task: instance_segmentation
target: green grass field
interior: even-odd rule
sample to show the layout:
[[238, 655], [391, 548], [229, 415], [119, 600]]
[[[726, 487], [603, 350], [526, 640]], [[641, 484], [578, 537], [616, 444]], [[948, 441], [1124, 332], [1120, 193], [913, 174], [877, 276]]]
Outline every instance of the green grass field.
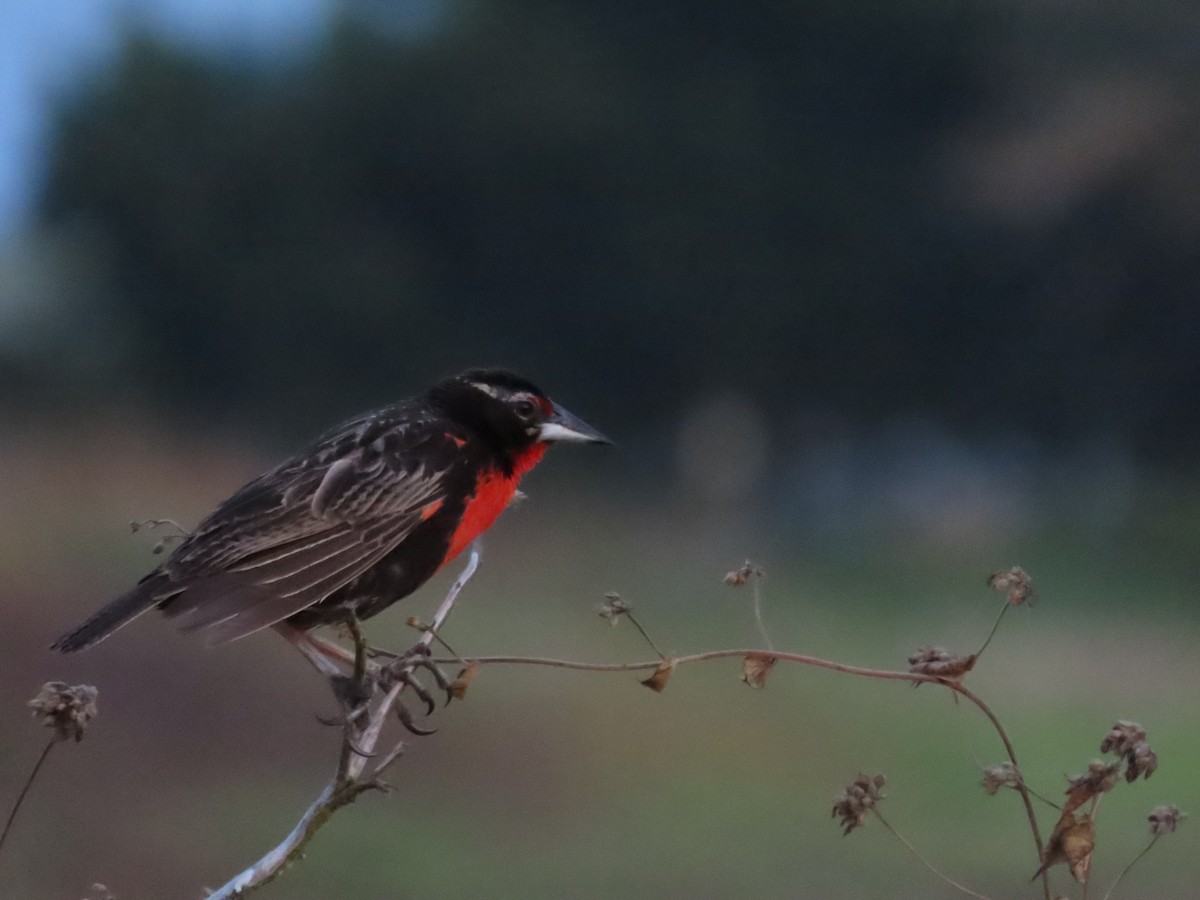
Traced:
[[[932, 862], [973, 889], [992, 898], [1036, 897], [1034, 845], [1016, 793], [988, 797], [979, 786], [979, 765], [1002, 760], [1002, 748], [982, 715], [944, 691], [780, 664], [762, 692], [740, 684], [735, 660], [681, 668], [661, 695], [644, 689], [635, 675], [508, 667], [484, 668], [466, 700], [436, 714], [437, 735], [414, 740], [393, 773], [394, 794], [368, 796], [333, 819], [298, 865], [260, 896], [301, 899], [354, 898], [929, 898], [962, 896], [933, 876], [877, 823], [843, 838], [830, 812], [834, 798], [859, 771], [887, 773], [886, 817]], [[606, 590], [618, 590], [668, 654], [760, 645], [747, 590], [726, 588], [721, 577], [749, 554], [766, 568], [764, 615], [776, 647], [867, 666], [904, 669], [906, 655], [927, 642], [968, 653], [983, 640], [1002, 601], [983, 584], [990, 570], [1021, 563], [1039, 585], [1037, 606], [1013, 609], [967, 684], [990, 702], [1009, 730], [1030, 785], [1057, 800], [1069, 774], [1083, 770], [1116, 718], [1146, 725], [1162, 765], [1151, 781], [1119, 786], [1101, 805], [1092, 897], [1097, 897], [1147, 840], [1146, 813], [1161, 802], [1200, 810], [1196, 573], [1200, 504], [1184, 487], [1151, 495], [1122, 532], [1099, 543], [1064, 510], [1058, 523], [976, 544], [891, 534], [824, 542], [749, 514], [732, 523], [669, 505], [609, 496], [597, 489], [554, 483], [509, 515], [488, 541], [483, 568], [443, 634], [463, 655], [518, 653], [597, 661], [645, 660], [653, 655], [627, 622], [611, 629], [595, 612]], [[82, 744], [56, 748], [0, 860], [0, 897], [34, 900], [82, 897], [93, 882], [104, 882], [121, 898], [199, 898], [281, 839], [333, 769], [339, 736], [313, 718], [334, 711], [326, 687], [283, 642], [268, 634], [209, 651], [149, 616], [86, 655], [55, 659], [44, 649], [55, 636], [154, 563], [144, 538], [123, 535], [120, 522], [153, 511], [196, 517], [236, 475], [237, 463], [222, 463], [195, 477], [133, 470], [78, 502], [76, 478], [64, 469], [51, 503], [27, 499], [0, 532], [4, 724], [0, 755], [0, 806], [5, 808], [45, 740], [21, 707], [44, 679], [98, 684], [101, 715]], [[1197, 835], [1187, 822], [1127, 875], [1116, 897], [1193, 897]], [[368, 624], [373, 642], [401, 649], [415, 639], [402, 620], [431, 613], [450, 578], [442, 575], [410, 602]], [[1066, 897], [1081, 895], [1060, 866], [1052, 883]], [[1039, 804], [1044, 835], [1056, 813]]]

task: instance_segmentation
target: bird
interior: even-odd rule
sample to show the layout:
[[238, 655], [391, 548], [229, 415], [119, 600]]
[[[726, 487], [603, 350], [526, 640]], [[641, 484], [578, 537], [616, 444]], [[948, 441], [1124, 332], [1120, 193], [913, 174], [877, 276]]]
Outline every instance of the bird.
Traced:
[[516, 495], [519, 482], [556, 442], [611, 444], [605, 436], [557, 404], [532, 382], [505, 369], [472, 369], [439, 381], [423, 394], [348, 420], [323, 434], [309, 446], [243, 486], [222, 503], [151, 573], [51, 646], [67, 654], [96, 644], [154, 607], [190, 632], [203, 632], [213, 644], [229, 642], [271, 628], [296, 645], [317, 668], [334, 677], [352, 656], [343, 648], [310, 634], [319, 626], [372, 617], [415, 591], [491, 526]]

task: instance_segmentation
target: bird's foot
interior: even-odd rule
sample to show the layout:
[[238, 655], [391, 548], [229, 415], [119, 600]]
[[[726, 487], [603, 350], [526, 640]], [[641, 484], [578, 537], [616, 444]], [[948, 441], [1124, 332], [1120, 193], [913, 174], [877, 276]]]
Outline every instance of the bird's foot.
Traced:
[[377, 669], [373, 666], [363, 678], [353, 675], [334, 675], [329, 678], [332, 691], [342, 711], [340, 715], [332, 717], [316, 716], [323, 725], [342, 727], [349, 725], [360, 731], [365, 728], [370, 719], [370, 704], [379, 686], [379, 677]]
[[[431, 691], [416, 677], [416, 670], [422, 670], [430, 676], [439, 690], [445, 693], [447, 704], [452, 698], [450, 683], [443, 672], [430, 659], [430, 648], [422, 641], [401, 655], [387, 654], [392, 659], [379, 667], [379, 685], [386, 690], [398, 684], [411, 690], [425, 706], [425, 715], [431, 714], [437, 707]], [[415, 724], [411, 711], [401, 702], [397, 702], [396, 709], [401, 722], [410, 732], [420, 735], [430, 734], [435, 729], [425, 729]]]

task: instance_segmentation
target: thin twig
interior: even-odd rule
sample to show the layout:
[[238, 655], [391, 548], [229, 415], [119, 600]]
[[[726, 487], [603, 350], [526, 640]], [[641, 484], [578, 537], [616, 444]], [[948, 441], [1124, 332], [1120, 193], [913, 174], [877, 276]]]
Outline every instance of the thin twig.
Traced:
[[1109, 900], [1116, 888], [1118, 884], [1142, 857], [1146, 855], [1155, 844], [1161, 835], [1155, 834], [1147, 845], [1129, 862], [1112, 883], [1104, 896], [1103, 900]]
[[420, 642], [428, 647], [432, 642], [437, 632], [442, 626], [454, 607], [460, 593], [476, 572], [480, 563], [482, 551], [482, 542], [477, 538], [471, 546], [468, 562], [449, 590], [446, 597], [435, 613], [430, 627], [422, 637]]
[[977, 660], [986, 649], [996, 634], [1003, 619], [1007, 611], [1013, 604], [1005, 602], [990, 631], [983, 643], [975, 654]]
[[[865, 677], [906, 682], [939, 684], [953, 691], [973, 703], [987, 718], [1000, 738], [1010, 761], [1020, 777], [1015, 789], [1021, 795], [1039, 859], [1043, 845], [1030, 794], [1025, 784], [1012, 742], [1002, 724], [984, 700], [958, 681], [925, 674], [854, 666], [807, 655], [755, 648], [720, 650], [675, 657], [672, 661], [676, 667], [710, 660], [751, 656], [770, 656], [778, 660]], [[643, 661], [631, 663], [589, 663], [553, 658], [518, 656], [469, 657], [480, 665], [495, 664], [536, 665], [590, 671], [635, 671], [658, 668], [662, 661]], [[1046, 900], [1050, 898], [1048, 879], [1043, 872], [1043, 888]], [[454, 660], [432, 660], [436, 662], [448, 663]]]
[[1026, 789], [1032, 797], [1040, 801], [1061, 812], [1062, 808], [1062, 805], [1046, 797], [1032, 788], [1026, 787]]
[[922, 855], [907, 839], [885, 820], [875, 807], [872, 812], [884, 827], [895, 837], [928, 869], [945, 882], [966, 894], [979, 900], [989, 900], [991, 899], [970, 889], [951, 878], [939, 870]]
[[41, 752], [37, 760], [17, 797], [3, 829], [0, 833], [0, 849], [1, 851], [17, 815], [42, 766], [54, 745], [60, 741], [56, 736], [51, 738]]
[[667, 657], [650, 637], [648, 633], [632, 614], [633, 613], [627, 611], [624, 616], [632, 623], [649, 645], [659, 656], [661, 660], [666, 660]]
[[[367, 778], [364, 773], [378, 743], [385, 722], [406, 686], [403, 682], [396, 682], [370, 710], [364, 726], [360, 728], [361, 718], [346, 722], [335, 775], [304, 813], [285, 839], [256, 862], [209, 895], [208, 900], [229, 900], [243, 896], [277, 878], [289, 864], [299, 857], [320, 828], [340, 809], [355, 801], [363, 793], [388, 787], [377, 777], [401, 755], [404, 746], [401, 742], [383, 758]], [[468, 562], [435, 614], [432, 626], [420, 639], [427, 647], [452, 610], [463, 588], [477, 570], [481, 553], [477, 542], [472, 547]], [[355, 644], [355, 676], [360, 682], [365, 674], [366, 643], [357, 621], [351, 620], [348, 627]]]
[[757, 572], [751, 577], [754, 612], [756, 622], [760, 633], [769, 650], [774, 650], [773, 643], [766, 628], [761, 607], [761, 600], [760, 583], [763, 577], [761, 572]]

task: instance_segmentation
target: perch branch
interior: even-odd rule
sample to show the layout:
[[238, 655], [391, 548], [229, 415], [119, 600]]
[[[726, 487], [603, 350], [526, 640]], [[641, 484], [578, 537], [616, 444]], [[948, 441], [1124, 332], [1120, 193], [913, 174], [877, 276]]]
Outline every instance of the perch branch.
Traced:
[[[243, 896], [275, 879], [300, 855], [319, 829], [341, 808], [353, 802], [365, 791], [389, 789], [379, 776], [403, 753], [403, 743], [399, 743], [367, 774], [367, 768], [375, 753], [384, 724], [405, 688], [405, 683], [395, 683], [362, 716], [346, 718], [336, 774], [319, 794], [284, 840], [257, 861], [209, 895], [208, 900], [229, 900]], [[477, 541], [472, 547], [467, 563], [435, 614], [432, 625], [422, 637], [420, 643], [427, 647], [452, 610], [462, 590], [478, 569], [481, 550]], [[365, 644], [357, 624], [351, 624], [351, 631], [356, 647], [356, 669], [362, 664]]]

